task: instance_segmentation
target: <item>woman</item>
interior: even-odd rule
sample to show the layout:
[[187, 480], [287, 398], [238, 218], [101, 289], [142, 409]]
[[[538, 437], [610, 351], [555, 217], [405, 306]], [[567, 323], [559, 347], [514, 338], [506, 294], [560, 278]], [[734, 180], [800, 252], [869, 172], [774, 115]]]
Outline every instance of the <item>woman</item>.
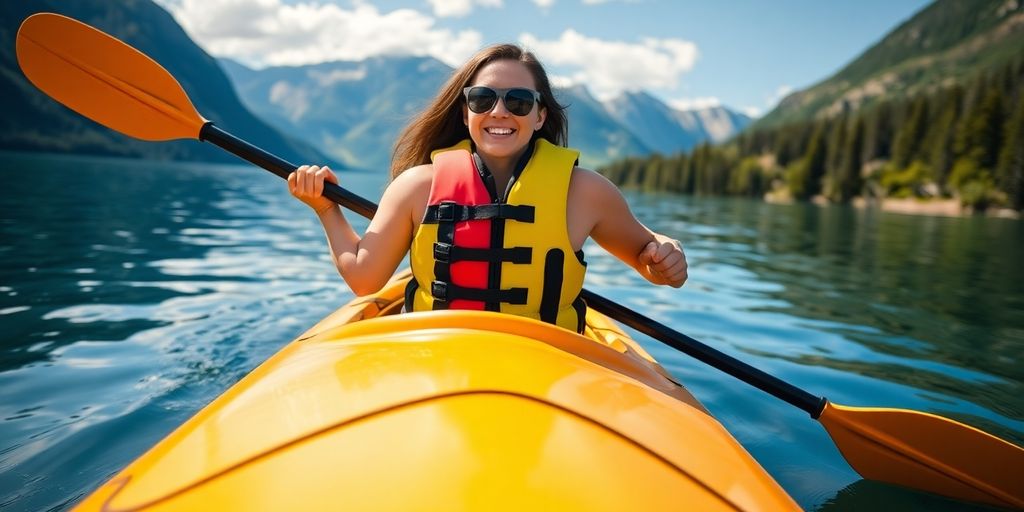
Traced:
[[619, 190], [601, 175], [575, 165], [578, 152], [566, 149], [567, 125], [564, 109], [554, 99], [546, 72], [534, 56], [513, 44], [487, 47], [458, 69], [426, 110], [404, 130], [397, 142], [391, 171], [392, 179], [363, 238], [354, 231], [337, 205], [322, 196], [323, 181], [338, 182], [329, 167], [301, 166], [288, 177], [290, 192], [314, 210], [322, 221], [336, 267], [355, 294], [363, 296], [381, 289], [409, 250], [414, 277], [407, 292], [407, 308], [415, 311], [435, 309], [483, 309], [524, 315], [581, 332], [584, 308], [579, 296], [585, 269], [581, 249], [588, 236], [653, 283], [681, 287], [687, 277], [687, 263], [678, 242], [646, 228], [632, 214]]

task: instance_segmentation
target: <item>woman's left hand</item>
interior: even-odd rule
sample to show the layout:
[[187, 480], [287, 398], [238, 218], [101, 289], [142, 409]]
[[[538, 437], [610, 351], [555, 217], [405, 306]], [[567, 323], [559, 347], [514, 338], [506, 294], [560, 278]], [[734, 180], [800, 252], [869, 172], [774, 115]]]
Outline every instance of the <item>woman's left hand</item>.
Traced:
[[646, 279], [655, 284], [672, 286], [678, 288], [684, 284], [688, 276], [686, 260], [679, 241], [655, 233], [655, 240], [648, 243], [638, 256], [639, 271]]

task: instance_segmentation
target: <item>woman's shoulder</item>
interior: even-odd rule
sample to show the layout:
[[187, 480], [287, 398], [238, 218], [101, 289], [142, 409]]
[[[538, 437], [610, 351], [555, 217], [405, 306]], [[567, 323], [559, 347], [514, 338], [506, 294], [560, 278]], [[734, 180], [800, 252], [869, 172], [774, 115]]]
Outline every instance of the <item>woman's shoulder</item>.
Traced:
[[424, 184], [429, 184], [433, 177], [433, 165], [429, 163], [412, 167], [398, 174], [392, 181], [389, 187], [414, 188], [418, 187]]
[[598, 172], [582, 167], [577, 166], [573, 168], [570, 180], [570, 189], [589, 194], [601, 194], [614, 193], [618, 194], [618, 188], [610, 181]]

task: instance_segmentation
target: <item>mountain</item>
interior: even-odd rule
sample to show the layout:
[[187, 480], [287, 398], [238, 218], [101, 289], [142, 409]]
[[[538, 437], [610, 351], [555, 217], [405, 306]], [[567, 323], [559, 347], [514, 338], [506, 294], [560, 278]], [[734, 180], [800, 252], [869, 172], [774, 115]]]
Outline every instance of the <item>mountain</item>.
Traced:
[[327, 157], [306, 143], [283, 135], [247, 111], [235, 94], [230, 82], [215, 60], [194, 44], [169, 13], [149, 0], [78, 0], [71, 2], [56, 0], [21, 0], [0, 2], [0, 47], [0, 103], [5, 115], [0, 117], [0, 149], [82, 153], [147, 158], [236, 162], [237, 158], [211, 145], [188, 141], [155, 143], [136, 140], [112, 131], [87, 119], [59, 104], [34, 87], [22, 74], [17, 63], [14, 42], [17, 29], [25, 18], [36, 12], [54, 12], [72, 17], [105, 31], [142, 51], [164, 66], [182, 85], [201, 114], [241, 138], [293, 162], [322, 161]]
[[555, 97], [567, 110], [569, 126], [569, 146], [581, 151], [581, 166], [592, 168], [613, 160], [633, 155], [647, 154], [652, 151], [630, 130], [621, 124], [610, 115], [604, 105], [591, 95], [582, 84], [554, 90]]
[[356, 62], [337, 61], [312, 65], [273, 67], [255, 71], [229, 59], [221, 61], [243, 101], [256, 113], [312, 143], [334, 158], [351, 166], [373, 169], [389, 168], [392, 147], [399, 131], [415, 113], [422, 109], [451, 73], [452, 69], [435, 59], [427, 57], [378, 57]]
[[674, 116], [686, 130], [700, 130], [705, 136], [695, 141], [694, 145], [706, 140], [715, 143], [724, 142], [745, 129], [753, 120], [746, 115], [721, 106], [682, 111], [675, 111]]
[[752, 121], [749, 117], [720, 106], [694, 110], [681, 111], [672, 108], [645, 92], [626, 92], [603, 104], [609, 114], [632, 132], [652, 151], [667, 155], [689, 150], [703, 141], [723, 142], [744, 129]]
[[[611, 116], [628, 128], [651, 150], [663, 154], [670, 154], [695, 146], [698, 140], [707, 137], [696, 116], [685, 117], [668, 108], [665, 104], [644, 92], [626, 92], [606, 103], [605, 107]], [[683, 118], [691, 122], [687, 127], [682, 124]]]
[[815, 118], [830, 117], [884, 100], [927, 94], [954, 84], [964, 84], [980, 72], [1008, 64], [1024, 52], [1024, 3], [1019, 0], [938, 0], [920, 11], [831, 77], [816, 85], [788, 96], [771, 112], [754, 124], [756, 129]]
[[[392, 146], [401, 128], [424, 107], [453, 71], [450, 67], [430, 57], [378, 57], [356, 62], [340, 61], [302, 66], [283, 66], [254, 70], [234, 61], [222, 59], [220, 63], [233, 82], [242, 100], [253, 112], [314, 144], [328, 154], [352, 167], [384, 170], [389, 166]], [[556, 97], [568, 110], [570, 133], [569, 145], [582, 151], [581, 165], [594, 167], [622, 157], [656, 152], [673, 153], [685, 150], [704, 140], [720, 141], [733, 135], [749, 123], [749, 118], [721, 107], [699, 111], [679, 112], [645, 93], [633, 93], [607, 103], [598, 102], [583, 85], [554, 90]]]

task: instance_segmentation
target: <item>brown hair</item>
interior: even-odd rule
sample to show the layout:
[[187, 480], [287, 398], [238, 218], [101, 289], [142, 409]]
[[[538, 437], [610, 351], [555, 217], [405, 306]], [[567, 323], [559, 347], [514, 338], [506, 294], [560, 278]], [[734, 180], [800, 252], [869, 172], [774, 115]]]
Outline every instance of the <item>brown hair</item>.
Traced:
[[512, 44], [498, 44], [483, 49], [467, 61], [462, 67], [455, 71], [434, 99], [402, 132], [397, 140], [394, 148], [390, 173], [392, 180], [408, 168], [429, 163], [431, 151], [451, 146], [469, 137], [468, 128], [464, 125], [461, 106], [464, 102], [463, 91], [480, 69], [492, 62], [503, 60], [511, 60], [523, 63], [532, 74], [541, 97], [539, 105], [547, 109], [545, 124], [533, 134], [533, 139], [544, 138], [554, 144], [564, 146], [568, 138], [568, 124], [564, 109], [554, 98], [548, 77], [542, 65], [532, 53]]

